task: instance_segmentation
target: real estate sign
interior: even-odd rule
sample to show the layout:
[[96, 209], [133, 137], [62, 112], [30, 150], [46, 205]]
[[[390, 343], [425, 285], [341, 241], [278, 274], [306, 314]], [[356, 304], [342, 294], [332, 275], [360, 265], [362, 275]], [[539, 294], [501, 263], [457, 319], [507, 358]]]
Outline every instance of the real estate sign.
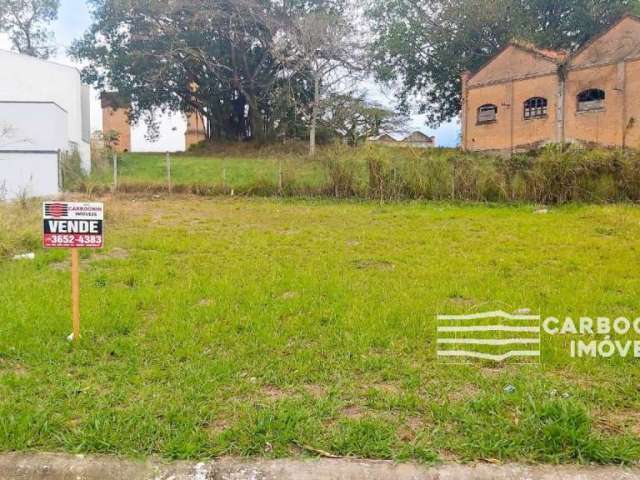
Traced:
[[102, 203], [44, 202], [43, 207], [43, 244], [45, 248], [103, 248], [103, 230], [104, 208]]

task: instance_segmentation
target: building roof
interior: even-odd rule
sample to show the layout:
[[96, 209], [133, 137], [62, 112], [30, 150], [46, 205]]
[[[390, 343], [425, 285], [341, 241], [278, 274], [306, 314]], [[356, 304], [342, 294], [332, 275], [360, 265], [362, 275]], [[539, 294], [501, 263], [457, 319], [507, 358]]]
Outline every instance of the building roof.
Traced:
[[[638, 40], [640, 17], [632, 14], [626, 14], [608, 28], [593, 37], [572, 54], [569, 63], [570, 67], [581, 66], [585, 65], [590, 66], [604, 62], [617, 62], [629, 57], [636, 57], [640, 51], [640, 43]], [[606, 41], [607, 36], [612, 36], [615, 41], [616, 30], [627, 20], [630, 20], [636, 24], [633, 30], [627, 30], [626, 34], [627, 38], [619, 38], [612, 44], [608, 44]]]
[[531, 55], [552, 65], [554, 69], [565, 61], [568, 56], [566, 52], [537, 48], [531, 43], [519, 40], [515, 40], [510, 42], [473, 72], [469, 72], [469, 82], [493, 63], [510, 49], [516, 49], [527, 54]]
[[568, 54], [567, 52], [560, 50], [545, 49], [539, 48], [532, 43], [517, 39], [510, 42], [510, 45], [512, 45], [522, 49], [549, 59], [555, 62], [563, 62], [567, 58]]
[[408, 135], [402, 140], [405, 141], [416, 141], [433, 142], [435, 139], [435, 137], [431, 137], [427, 135], [426, 135], [420, 131], [414, 131]]
[[396, 133], [391, 132], [389, 133], [383, 133], [379, 135], [371, 137], [370, 140], [377, 141], [386, 140], [395, 141], [393, 142], [400, 141], [401, 141], [402, 136], [400, 136]]
[[545, 60], [561, 65], [571, 61], [586, 50], [595, 43], [610, 32], [627, 19], [631, 19], [640, 22], [640, 16], [629, 14], [625, 14], [613, 24], [601, 32], [590, 39], [575, 52], [571, 54], [565, 51], [540, 48], [530, 42], [518, 39], [512, 40], [477, 69], [473, 72], [469, 72], [469, 81], [496, 60], [499, 56], [511, 47], [527, 52]]
[[604, 29], [599, 34], [595, 35], [582, 45], [578, 50], [573, 53], [572, 57], [578, 56], [603, 37], [625, 20], [630, 19], [640, 22], [640, 16], [628, 13], [621, 17], [609, 27]]
[[390, 132], [384, 133], [374, 137], [371, 137], [370, 140], [377, 141], [386, 140], [390, 140], [394, 142], [415, 141], [433, 142], [435, 139], [435, 137], [431, 137], [427, 135], [420, 131], [414, 131], [408, 134], [396, 132]]

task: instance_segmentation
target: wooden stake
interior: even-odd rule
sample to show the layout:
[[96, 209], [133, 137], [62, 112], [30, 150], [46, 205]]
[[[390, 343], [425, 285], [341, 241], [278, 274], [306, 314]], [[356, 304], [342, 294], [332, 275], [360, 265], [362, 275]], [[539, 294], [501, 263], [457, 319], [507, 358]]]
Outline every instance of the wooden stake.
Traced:
[[113, 193], [117, 192], [118, 184], [118, 159], [117, 154], [115, 151], [113, 154]]
[[80, 297], [79, 266], [79, 253], [77, 248], [71, 248], [71, 280], [72, 302], [72, 313], [73, 335], [73, 342], [77, 343], [80, 336]]
[[166, 152], [166, 171], [167, 175], [168, 189], [170, 195], [172, 192], [171, 168], [171, 160], [169, 152]]

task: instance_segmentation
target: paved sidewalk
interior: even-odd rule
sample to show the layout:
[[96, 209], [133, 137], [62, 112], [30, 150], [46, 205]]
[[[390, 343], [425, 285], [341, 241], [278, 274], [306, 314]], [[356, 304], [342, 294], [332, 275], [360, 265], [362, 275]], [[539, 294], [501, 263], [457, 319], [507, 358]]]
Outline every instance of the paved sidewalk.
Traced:
[[259, 460], [223, 459], [206, 462], [186, 462], [164, 463], [157, 460], [139, 462], [111, 457], [62, 455], [56, 454], [0, 454], [0, 480], [214, 480], [426, 480], [521, 480], [640, 480], [640, 468], [630, 469], [610, 467], [492, 465], [487, 464], [469, 465], [457, 465], [449, 464], [433, 467], [405, 464], [397, 465], [391, 462], [336, 459], [302, 460]]

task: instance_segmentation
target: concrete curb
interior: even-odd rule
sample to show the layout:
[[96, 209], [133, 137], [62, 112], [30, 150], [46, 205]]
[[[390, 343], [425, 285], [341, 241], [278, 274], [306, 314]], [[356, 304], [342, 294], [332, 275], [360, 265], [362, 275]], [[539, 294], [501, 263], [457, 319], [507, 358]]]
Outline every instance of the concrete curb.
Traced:
[[156, 460], [139, 462], [111, 457], [89, 456], [76, 456], [57, 454], [0, 454], [0, 480], [313, 480], [517, 480], [640, 480], [640, 468], [629, 469], [614, 467], [555, 466], [493, 465], [488, 464], [466, 465], [447, 464], [434, 467], [428, 467], [410, 464], [395, 464], [391, 462], [338, 459], [298, 460], [257, 460], [223, 459], [206, 462], [184, 462], [166, 463]]

